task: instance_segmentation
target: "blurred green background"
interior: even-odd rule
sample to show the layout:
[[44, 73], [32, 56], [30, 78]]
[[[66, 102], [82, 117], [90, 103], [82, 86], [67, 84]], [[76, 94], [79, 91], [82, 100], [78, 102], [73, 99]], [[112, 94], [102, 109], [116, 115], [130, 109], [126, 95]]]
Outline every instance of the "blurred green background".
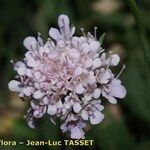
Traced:
[[57, 19], [60, 14], [66, 14], [70, 17], [71, 21], [77, 28], [76, 34], [81, 35], [80, 27], [83, 27], [87, 31], [93, 32], [93, 27], [98, 26], [98, 36], [105, 32], [106, 36], [103, 47], [119, 54], [122, 60], [118, 69], [115, 69], [116, 75], [124, 63], [126, 65], [126, 69], [121, 78], [128, 91], [127, 97], [116, 105], [109, 104], [107, 101], [102, 103], [106, 106], [104, 111], [105, 119], [101, 124], [94, 126], [87, 126], [86, 131], [86, 138], [95, 140], [93, 147], [33, 147], [20, 146], [14, 147], [4, 147], [0, 146], [0, 150], [6, 149], [11, 150], [27, 150], [25, 149], [37, 150], [41, 149], [46, 150], [56, 149], [71, 150], [78, 149], [91, 150], [150, 150], [150, 91], [149, 76], [150, 78], [149, 65], [147, 59], [148, 46], [150, 45], [150, 0], [137, 0], [136, 3], [142, 15], [140, 18], [137, 10], [132, 7], [134, 0], [51, 0], [0, 0], [0, 139], [23, 141], [27, 139], [40, 140], [45, 140], [49, 139], [54, 140], [60, 140], [67, 139], [69, 136], [61, 134], [59, 126], [54, 126], [46, 115], [39, 123], [39, 127], [35, 130], [29, 129], [23, 117], [23, 115], [27, 108], [27, 104], [18, 98], [16, 94], [9, 92], [7, 85], [9, 81], [13, 78], [15, 74], [10, 63], [11, 58], [15, 61], [22, 59], [25, 52], [25, 49], [22, 44], [25, 37], [29, 35], [36, 36], [38, 31], [42, 33], [42, 37], [46, 40], [48, 36], [48, 31], [51, 26], [57, 26]]

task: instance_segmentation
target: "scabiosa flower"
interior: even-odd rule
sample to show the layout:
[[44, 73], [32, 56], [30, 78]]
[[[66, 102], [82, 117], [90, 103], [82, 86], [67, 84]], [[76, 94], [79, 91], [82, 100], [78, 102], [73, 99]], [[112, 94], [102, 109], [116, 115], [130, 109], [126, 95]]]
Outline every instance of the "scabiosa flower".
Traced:
[[105, 115], [101, 112], [104, 108], [100, 101], [101, 97], [105, 97], [110, 102], [114, 104], [117, 103], [117, 98], [121, 99], [125, 97], [126, 93], [126, 89], [118, 78], [124, 68], [120, 72], [116, 78], [110, 68], [118, 65], [120, 58], [117, 54], [111, 54], [113, 53], [106, 54], [101, 46], [101, 44], [96, 38], [96, 28], [94, 37], [89, 31], [86, 36], [82, 28], [83, 37], [74, 36], [75, 31], [75, 27], [70, 27], [70, 22], [68, 16], [64, 15], [60, 15], [58, 19], [59, 30], [55, 28], [50, 28], [49, 33], [50, 37], [45, 44], [39, 34], [37, 38], [29, 36], [22, 42], [27, 51], [23, 60], [13, 63], [14, 69], [17, 73], [15, 79], [9, 82], [8, 86], [10, 90], [18, 93], [20, 97], [26, 99], [30, 102], [31, 106], [27, 112], [26, 117], [27, 123], [31, 128], [35, 128], [35, 123], [37, 119], [42, 117], [45, 114], [49, 114], [50, 119], [55, 125], [54, 117], [59, 117], [62, 122], [61, 127], [62, 132], [70, 131], [70, 137], [74, 139], [81, 139], [85, 138], [84, 128], [88, 122], [94, 125], [99, 124], [103, 119]]

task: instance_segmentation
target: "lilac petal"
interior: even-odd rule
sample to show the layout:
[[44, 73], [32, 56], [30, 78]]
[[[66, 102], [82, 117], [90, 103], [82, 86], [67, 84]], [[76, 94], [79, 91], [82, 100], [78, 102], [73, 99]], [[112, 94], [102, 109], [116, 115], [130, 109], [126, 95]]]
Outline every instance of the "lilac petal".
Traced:
[[94, 58], [92, 69], [94, 69], [99, 68], [102, 64], [101, 60], [99, 59], [101, 58], [96, 58], [95, 60]]
[[51, 28], [49, 31], [50, 38], [51, 36], [54, 40], [59, 41], [57, 40], [61, 39], [61, 35], [59, 31], [57, 31], [59, 30], [55, 28]]
[[26, 66], [23, 62], [19, 61], [17, 62], [16, 62], [14, 66], [14, 70], [17, 71], [19, 67], [20, 68], [25, 68]]
[[22, 84], [20, 82], [15, 80], [11, 80], [8, 84], [9, 90], [12, 91], [16, 92], [20, 92], [21, 88], [19, 86]]
[[73, 106], [73, 110], [75, 113], [79, 113], [81, 111], [82, 107], [80, 104], [81, 103], [76, 102], [76, 104], [75, 102]]
[[77, 86], [76, 84], [75, 90], [77, 94], [82, 94], [84, 92], [84, 88], [82, 84], [78, 84]]
[[111, 72], [109, 70], [105, 70], [101, 77], [100, 76], [100, 81], [99, 82], [103, 84], [104, 84], [108, 83], [111, 78]]
[[72, 34], [70, 32], [69, 22], [70, 23], [68, 16], [64, 15], [60, 15], [58, 19], [58, 24], [60, 28], [61, 32], [64, 32], [64, 34], [68, 35]]
[[73, 35], [75, 33], [75, 29], [77, 28], [73, 27], [72, 27], [71, 31], [71, 35]]
[[80, 55], [76, 49], [71, 49], [69, 52], [69, 53], [70, 59], [71, 57], [74, 61], [78, 61], [80, 57]]
[[104, 92], [102, 92], [102, 94], [110, 103], [115, 104], [117, 103], [117, 101], [114, 97], [109, 95]]
[[66, 123], [63, 123], [60, 127], [63, 133], [64, 133], [68, 130], [68, 126], [67, 128]]
[[91, 58], [90, 58], [86, 60], [85, 59], [84, 67], [86, 68], [90, 68], [91, 67], [93, 62]]
[[33, 119], [34, 118], [30, 118], [30, 120], [28, 120], [28, 126], [33, 129], [35, 129], [35, 125]]
[[89, 114], [88, 116], [88, 112], [86, 110], [82, 110], [81, 112], [81, 116], [84, 120], [88, 120]]
[[107, 98], [109, 102], [113, 104], [117, 104], [117, 102], [116, 98], [115, 98], [112, 96], [108, 96]]
[[88, 79], [88, 83], [91, 85], [92, 85], [96, 83], [96, 79], [94, 75], [89, 75]]
[[57, 109], [55, 105], [48, 105], [47, 113], [51, 115], [55, 115], [57, 111]]
[[71, 138], [74, 139], [84, 139], [84, 136], [85, 134], [82, 129], [77, 126], [73, 127], [70, 131], [71, 131]]
[[44, 95], [44, 93], [39, 90], [38, 90], [34, 92], [33, 97], [36, 99], [41, 99]]
[[33, 87], [25, 87], [24, 89], [23, 87], [23, 92], [26, 96], [30, 96], [31, 95], [33, 91]]
[[92, 116], [90, 116], [90, 123], [94, 125], [99, 124], [104, 118], [104, 113], [103, 115], [100, 111], [96, 110], [95, 110]]
[[119, 98], [124, 98], [126, 95], [127, 91], [124, 86], [121, 85], [121, 81], [119, 80], [113, 80], [112, 84], [111, 85], [111, 96], [113, 96]]
[[93, 52], [97, 52], [98, 51], [100, 47], [100, 43], [98, 41], [94, 41], [92, 42], [91, 42], [89, 46], [90, 46], [90, 51]]
[[92, 96], [96, 99], [100, 97], [101, 93], [101, 90], [98, 88], [97, 87], [94, 91]]
[[23, 42], [24, 47], [28, 50], [32, 50], [36, 47], [37, 41], [34, 37], [28, 36], [30, 37], [26, 37]]
[[80, 75], [82, 72], [82, 68], [81, 67], [77, 67], [74, 72], [74, 75], [75, 77]]
[[35, 116], [33, 117], [40, 118], [43, 116], [43, 113], [40, 112], [40, 110], [35, 110], [33, 114]]
[[111, 59], [110, 57], [111, 61], [111, 64], [109, 65], [116, 66], [119, 64], [120, 60], [120, 58], [118, 54], [115, 54], [111, 55]]

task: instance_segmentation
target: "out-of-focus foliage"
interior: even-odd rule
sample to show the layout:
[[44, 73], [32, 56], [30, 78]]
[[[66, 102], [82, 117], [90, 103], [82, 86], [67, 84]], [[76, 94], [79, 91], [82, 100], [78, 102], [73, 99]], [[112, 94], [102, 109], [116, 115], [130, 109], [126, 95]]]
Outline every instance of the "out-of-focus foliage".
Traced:
[[[107, 33], [102, 45], [107, 49], [120, 54], [122, 61], [119, 68], [121, 68], [123, 64], [126, 64], [126, 70], [122, 77], [128, 92], [126, 99], [118, 103], [117, 106], [105, 104], [105, 119], [100, 125], [87, 127], [87, 138], [96, 140], [95, 141], [93, 149], [112, 150], [128, 149], [137, 150], [146, 150], [150, 149], [150, 95], [147, 91], [146, 69], [143, 46], [139, 35], [137, 25], [126, 1], [122, 0], [43, 0], [34, 0], [30, 1], [20, 0], [0, 0], [0, 139], [24, 140], [31, 139], [43, 140], [45, 139], [60, 140], [68, 138], [67, 135], [62, 135], [58, 126], [52, 125], [47, 117], [39, 121], [38, 128], [35, 130], [29, 129], [23, 119], [23, 115], [26, 109], [27, 104], [18, 99], [16, 95], [9, 92], [7, 86], [8, 81], [14, 76], [14, 72], [9, 61], [12, 59], [16, 61], [22, 58], [25, 50], [22, 45], [22, 42], [25, 37], [29, 35], [35, 35], [40, 31], [45, 39], [48, 37], [48, 31], [51, 26], [56, 26], [58, 16], [63, 13], [68, 15], [71, 19], [71, 20], [78, 29], [76, 34], [81, 34], [79, 28], [84, 27], [85, 31], [94, 31], [93, 27], [97, 25], [98, 29], [97, 38], [103, 33]], [[137, 6], [141, 9], [143, 18], [143, 23], [145, 26], [149, 42], [150, 44], [150, 1], [146, 0], [137, 0]], [[25, 146], [19, 146], [14, 148], [6, 147], [9, 149], [13, 149], [17, 150], [24, 149], [24, 150], [29, 149]], [[51, 149], [55, 149], [52, 147], [43, 147], [44, 150]], [[36, 149], [42, 149], [42, 147], [36, 147]], [[75, 146], [69, 149], [76, 149]], [[84, 149], [82, 146], [78, 149]], [[31, 149], [35, 149], [33, 146]], [[67, 149], [65, 146], [63, 149]]]

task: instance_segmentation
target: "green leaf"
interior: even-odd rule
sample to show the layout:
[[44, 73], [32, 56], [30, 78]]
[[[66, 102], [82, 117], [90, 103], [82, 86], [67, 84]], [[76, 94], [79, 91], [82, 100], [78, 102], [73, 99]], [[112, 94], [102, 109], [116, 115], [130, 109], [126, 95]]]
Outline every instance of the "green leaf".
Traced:
[[101, 44], [102, 45], [105, 37], [106, 35], [106, 33], [104, 33], [100, 36], [99, 41]]

